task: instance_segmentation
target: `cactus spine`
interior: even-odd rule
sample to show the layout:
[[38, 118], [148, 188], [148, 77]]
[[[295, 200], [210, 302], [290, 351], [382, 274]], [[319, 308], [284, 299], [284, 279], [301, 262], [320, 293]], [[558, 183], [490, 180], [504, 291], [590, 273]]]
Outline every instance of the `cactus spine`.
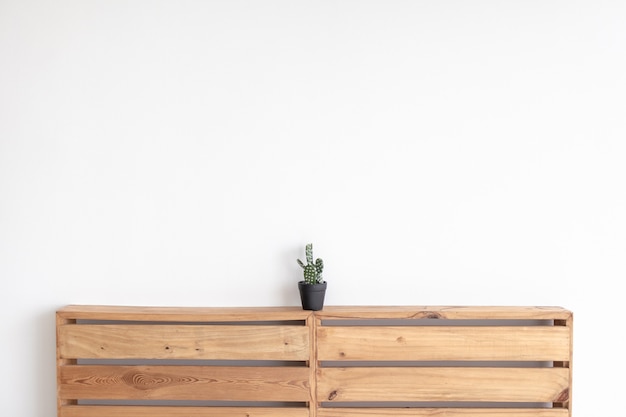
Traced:
[[299, 259], [297, 259], [298, 264], [303, 268], [304, 280], [307, 284], [315, 284], [323, 282], [322, 275], [323, 267], [324, 267], [322, 258], [318, 258], [313, 262], [313, 248], [311, 243], [306, 245], [305, 250], [306, 259], [307, 263], [305, 264]]

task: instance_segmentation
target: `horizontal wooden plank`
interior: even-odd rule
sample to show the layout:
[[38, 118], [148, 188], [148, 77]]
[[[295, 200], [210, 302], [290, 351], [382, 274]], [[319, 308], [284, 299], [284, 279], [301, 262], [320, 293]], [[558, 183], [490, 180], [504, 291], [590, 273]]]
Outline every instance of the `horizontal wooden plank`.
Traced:
[[69, 305], [58, 310], [57, 314], [61, 317], [67, 319], [115, 320], [164, 321], [207, 321], [210, 317], [210, 321], [287, 320], [304, 320], [313, 314], [317, 317], [325, 319], [375, 319], [379, 318], [396, 319], [421, 319], [425, 318], [458, 319], [476, 319], [569, 320], [573, 313], [561, 307], [537, 306], [325, 306], [323, 310], [314, 312], [303, 310], [299, 307], [187, 307], [120, 306], [94, 305]]
[[211, 359], [304, 361], [309, 359], [309, 328], [302, 326], [294, 326], [206, 325], [103, 325], [59, 325], [58, 334], [58, 345], [61, 358], [91, 358], [104, 359], [111, 358], [124, 359], [128, 358], [159, 359]]
[[403, 360], [407, 361], [436, 360], [533, 361], [568, 361], [570, 357], [570, 332], [567, 327], [555, 326], [474, 327], [420, 326], [372, 326], [356, 327], [331, 326], [317, 328], [318, 360]]
[[275, 321], [306, 320], [313, 312], [304, 310], [300, 307], [170, 307], [136, 306], [83, 305], [69, 305], [57, 310], [57, 315], [63, 319], [88, 320], [150, 321], [172, 322], [216, 322], [259, 321]]
[[62, 407], [58, 417], [174, 417], [309, 417], [309, 412], [308, 408], [302, 407], [286, 407], [282, 408], [272, 407], [201, 407], [183, 406], [179, 407], [171, 406], [108, 406], [78, 405], [76, 406], [66, 406]]
[[568, 320], [573, 316], [571, 312], [561, 307], [503, 306], [325, 306], [323, 310], [315, 312], [315, 316], [322, 319], [422, 319], [426, 318], [435, 319], [463, 319], [486, 320], [490, 319], [507, 320]]
[[299, 367], [232, 367], [210, 366], [116, 366], [94, 365], [72, 365], [59, 367], [59, 398], [64, 400], [73, 399], [116, 399], [139, 400], [143, 399], [166, 400], [208, 400], [239, 401], [277, 401], [300, 402], [309, 400], [309, 368], [303, 366]]
[[541, 409], [532, 408], [526, 409], [478, 408], [465, 409], [461, 408], [320, 408], [317, 413], [317, 417], [484, 417], [568, 417], [569, 411], [563, 408]]
[[318, 368], [317, 393], [319, 402], [333, 401], [337, 402], [364, 401], [467, 401], [490, 402], [522, 402], [537, 403], [567, 401], [569, 397], [569, 368], [509, 368], [433, 367], [407, 368], [375, 367], [365, 368]]

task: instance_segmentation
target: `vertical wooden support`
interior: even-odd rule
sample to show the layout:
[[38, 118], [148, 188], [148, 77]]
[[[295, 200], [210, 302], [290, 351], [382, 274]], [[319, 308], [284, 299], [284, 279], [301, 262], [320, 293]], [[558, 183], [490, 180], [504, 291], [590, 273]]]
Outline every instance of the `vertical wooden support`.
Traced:
[[59, 333], [62, 325], [69, 324], [75, 324], [77, 320], [71, 319], [67, 319], [61, 318], [57, 313], [56, 318], [56, 345], [57, 367], [57, 416], [61, 416], [63, 406], [70, 405], [76, 405], [78, 400], [65, 400], [61, 399], [60, 390], [61, 385], [60, 372], [61, 367], [65, 365], [70, 365], [78, 363], [76, 359], [64, 359], [61, 357], [60, 344], [60, 337]]
[[569, 329], [570, 335], [570, 349], [569, 368], [570, 376], [569, 374], [570, 385], [570, 389], [568, 401], [568, 412], [569, 417], [572, 417], [572, 403], [573, 371], [573, 316], [573, 312], [570, 312], [570, 316], [566, 321], [566, 325]]
[[570, 312], [569, 318], [564, 319], [554, 320], [554, 326], [563, 326], [568, 328], [570, 345], [569, 350], [569, 361], [554, 361], [552, 366], [562, 368], [567, 368], [569, 373], [569, 387], [567, 392], [563, 396], [563, 401], [553, 402], [553, 408], [567, 408], [569, 417], [572, 417], [572, 409], [571, 405], [572, 401], [572, 384], [573, 370], [572, 366], [573, 362], [573, 313]]
[[309, 413], [309, 417], [317, 417], [317, 410], [319, 406], [317, 395], [317, 376], [319, 365], [317, 357], [317, 328], [321, 320], [311, 313], [306, 320], [306, 324], [309, 329], [310, 350], [308, 366], [309, 366], [309, 384], [310, 394]]

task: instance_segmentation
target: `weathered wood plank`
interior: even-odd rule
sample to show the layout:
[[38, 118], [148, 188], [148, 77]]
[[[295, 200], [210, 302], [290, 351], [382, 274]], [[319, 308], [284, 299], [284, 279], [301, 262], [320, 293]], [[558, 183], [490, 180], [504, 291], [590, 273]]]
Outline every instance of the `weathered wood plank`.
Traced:
[[402, 360], [406, 361], [433, 360], [536, 361], [569, 361], [570, 353], [570, 330], [563, 326], [522, 326], [506, 327], [392, 326], [336, 327], [319, 327], [317, 334], [319, 360]]
[[309, 417], [309, 410], [304, 407], [286, 407], [282, 408], [272, 407], [197, 407], [187, 406], [183, 407], [169, 406], [104, 406], [85, 405], [81, 406], [68, 406], [62, 407], [58, 417], [171, 417]]
[[350, 402], [355, 401], [476, 401], [489, 402], [545, 402], [566, 401], [569, 395], [569, 370], [565, 368], [504, 368], [440, 367], [403, 368], [376, 367], [362, 368], [318, 368], [318, 401]]
[[568, 417], [568, 410], [564, 409], [538, 409], [534, 408], [524, 409], [478, 408], [465, 409], [463, 408], [320, 408], [318, 411], [318, 417]]
[[267, 401], [283, 401], [300, 402], [309, 400], [309, 369], [303, 366], [299, 367], [233, 367], [211, 366], [120, 366], [74, 365], [60, 368], [59, 376], [60, 380], [59, 395], [61, 399], [119, 399], [136, 400], [144, 399], [177, 400]]
[[196, 325], [91, 325], [60, 325], [59, 330], [59, 349], [62, 358], [172, 359], [259, 360], [303, 361], [309, 359], [309, 329], [304, 326], [294, 326]]

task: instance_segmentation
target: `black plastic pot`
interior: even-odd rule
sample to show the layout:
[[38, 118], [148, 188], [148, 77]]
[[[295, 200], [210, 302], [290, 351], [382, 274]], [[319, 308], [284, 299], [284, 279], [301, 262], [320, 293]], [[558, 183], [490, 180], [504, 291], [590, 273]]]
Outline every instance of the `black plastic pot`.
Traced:
[[318, 311], [323, 309], [325, 294], [327, 286], [327, 283], [325, 282], [317, 284], [308, 284], [303, 281], [298, 281], [298, 286], [303, 310], [307, 310]]

